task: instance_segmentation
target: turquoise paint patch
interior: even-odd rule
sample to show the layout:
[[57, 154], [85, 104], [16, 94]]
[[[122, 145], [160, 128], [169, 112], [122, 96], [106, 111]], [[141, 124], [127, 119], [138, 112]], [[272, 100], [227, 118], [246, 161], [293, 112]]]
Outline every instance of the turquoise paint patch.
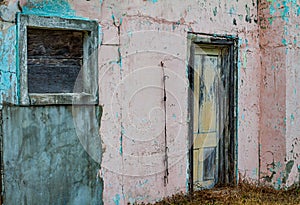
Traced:
[[[19, 45], [17, 43], [19, 40], [19, 30], [20, 14], [18, 13], [16, 19], [18, 23], [17, 22], [16, 29], [16, 48], [18, 54], [19, 52]], [[20, 71], [21, 73], [19, 66], [20, 66], [19, 62], [20, 63], [19, 55], [16, 55], [16, 72], [17, 82], [20, 82]], [[17, 104], [20, 104], [20, 98], [19, 96], [21, 96], [21, 92], [20, 85], [17, 85], [17, 89], [16, 96], [18, 96], [17, 98]]]
[[113, 21], [114, 23], [115, 21], [115, 17], [113, 13], [112, 13], [111, 17]]
[[16, 26], [11, 26], [4, 30], [2, 30], [0, 31], [0, 35], [1, 47], [0, 54], [1, 62], [0, 67], [1, 71], [6, 72], [10, 72], [14, 73], [16, 72], [15, 65], [16, 44]]
[[294, 121], [295, 119], [294, 115], [292, 113], [291, 115], [290, 118], [291, 116], [291, 121]]
[[242, 64], [240, 60], [239, 59], [238, 62], [238, 71], [242, 66], [241, 67]]
[[121, 135], [119, 140], [120, 142], [119, 154], [122, 156], [123, 154], [123, 136]]
[[119, 56], [118, 63], [120, 67], [121, 70], [122, 68], [122, 59], [121, 50], [119, 46], [118, 51]]
[[278, 9], [279, 8], [281, 7], [281, 4], [279, 2], [276, 4]]
[[172, 30], [174, 30], [180, 25], [180, 21], [178, 21], [172, 24]]
[[123, 126], [121, 126], [121, 132], [123, 136], [125, 134], [125, 130]]
[[217, 8], [216, 6], [213, 10], [213, 15], [216, 16], [217, 14]]
[[185, 62], [186, 66], [185, 73], [186, 78], [188, 79], [189, 75], [189, 64], [187, 60]]
[[133, 35], [132, 31], [128, 31], [127, 34], [129, 37], [132, 37]]
[[288, 28], [286, 24], [284, 27], [284, 34], [287, 35], [288, 35]]
[[[238, 52], [238, 60], [237, 67], [238, 65], [237, 75], [237, 79], [238, 83], [237, 87], [236, 98], [234, 99], [236, 104], [237, 105], [240, 103], [238, 102], [240, 89], [239, 90], [240, 74], [240, 68], [241, 64], [239, 64], [240, 60], [240, 52]], [[235, 145], [235, 150], [234, 152], [236, 157], [239, 154], [238, 149], [239, 145], [238, 136], [239, 123], [237, 119], [235, 124], [237, 130], [235, 136], [234, 136], [236, 144]], [[237, 180], [237, 183], [239, 183], [239, 175], [238, 162], [236, 159], [235, 164], [235, 176]], [[237, 107], [235, 109], [237, 118], [238, 120], [239, 119], [240, 113], [240, 106], [235, 106]], [[242, 40], [242, 38], [238, 38], [238, 48], [242, 47], [241, 46]]]
[[242, 14], [238, 14], [239, 20], [242, 20], [243, 19], [243, 15]]
[[289, 18], [288, 17], [290, 8], [289, 7], [287, 4], [288, 2], [287, 1], [283, 1], [283, 8], [284, 8], [282, 12], [281, 11], [282, 19], [287, 22], [289, 21]]
[[99, 38], [98, 39], [98, 45], [101, 45], [102, 43], [103, 34], [101, 25], [98, 25], [98, 34]]
[[143, 181], [139, 181], [138, 185], [137, 183], [137, 187], [143, 188], [141, 187], [144, 187], [148, 182], [149, 184], [149, 180], [147, 179]]
[[247, 66], [247, 53], [243, 53], [243, 65], [245, 69]]
[[116, 205], [120, 205], [120, 195], [118, 194], [116, 194], [114, 198], [113, 199], [113, 200], [115, 204]]
[[286, 40], [287, 39], [282, 39], [282, 44], [285, 46], [289, 45], [288, 44]]
[[281, 162], [276, 162], [275, 166], [279, 168], [283, 167], [282, 166]]
[[185, 184], [186, 188], [186, 192], [190, 191], [189, 190], [189, 177], [187, 175], [186, 179], [186, 183]]
[[176, 114], [172, 113], [174, 114], [172, 116], [175, 121], [176, 118]]
[[249, 44], [247, 39], [245, 39], [246, 48], [247, 47], [248, 47]]
[[239, 38], [238, 43], [239, 48], [243, 43], [243, 39]]
[[12, 103], [16, 103], [17, 101], [17, 75], [16, 77], [17, 72], [16, 68], [17, 62], [17, 55], [16, 40], [17, 30], [15, 25], [11, 25], [6, 23], [3, 23], [4, 30], [0, 30], [0, 73], [1, 71], [0, 80], [0, 104], [2, 104], [4, 99], [3, 100], [3, 96], [4, 96], [10, 97], [4, 100], [6, 100]]
[[233, 17], [231, 16], [236, 14], [235, 8], [233, 7], [231, 7], [229, 11], [230, 16]]
[[270, 15], [274, 15], [276, 12], [276, 10], [273, 4], [271, 4], [269, 9], [270, 11]]
[[121, 125], [121, 135], [119, 140], [120, 142], [119, 154], [122, 156], [123, 154], [123, 136], [125, 133], [124, 127]]
[[286, 165], [285, 170], [285, 174], [283, 182], [284, 180], [284, 182], [288, 179], [292, 169], [294, 165], [294, 160], [290, 160]]
[[275, 187], [276, 190], [279, 190], [282, 184], [282, 181], [280, 176], [277, 180], [277, 183]]
[[87, 19], [76, 16], [76, 12], [72, 9], [68, 1], [66, 0], [29, 0], [27, 4], [23, 7], [23, 9], [22, 13], [27, 14], [33, 14], [43, 16], [57, 16], [65, 18], [72, 18]]
[[273, 17], [269, 17], [268, 20], [270, 24], [271, 25], [272, 25], [274, 18]]
[[157, 0], [149, 0], [153, 2], [151, 3], [157, 3], [159, 1]]

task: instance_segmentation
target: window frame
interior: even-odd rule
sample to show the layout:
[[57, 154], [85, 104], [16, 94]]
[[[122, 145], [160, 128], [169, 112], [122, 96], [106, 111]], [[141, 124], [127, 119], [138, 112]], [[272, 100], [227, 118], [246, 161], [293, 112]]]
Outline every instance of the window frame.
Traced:
[[[98, 37], [98, 22], [90, 20], [76, 19], [69, 19], [52, 16], [37, 16], [35, 15], [17, 14], [18, 40], [17, 42], [18, 46], [18, 74], [19, 78], [18, 87], [19, 105], [41, 105], [64, 104], [98, 104]], [[27, 28], [50, 29], [75, 30], [84, 32], [83, 51], [83, 63], [81, 68], [83, 84], [83, 92], [77, 93], [29, 93], [28, 88], [28, 78], [27, 55]]]

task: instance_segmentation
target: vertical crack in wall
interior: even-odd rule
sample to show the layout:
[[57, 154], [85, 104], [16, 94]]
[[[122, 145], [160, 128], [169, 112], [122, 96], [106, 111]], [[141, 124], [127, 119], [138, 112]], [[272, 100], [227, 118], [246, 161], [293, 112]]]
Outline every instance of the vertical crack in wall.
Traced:
[[168, 166], [168, 152], [167, 135], [167, 114], [166, 105], [167, 101], [166, 92], [166, 79], [169, 77], [165, 74], [164, 65], [164, 64], [161, 60], [161, 66], [163, 74], [163, 92], [164, 98], [163, 96], [164, 106], [164, 141], [165, 145], [164, 152], [164, 163], [165, 167], [164, 174], [164, 186], [166, 186], [168, 182], [169, 169]]
[[[261, 131], [262, 123], [260, 123], [262, 120], [262, 118], [260, 114], [259, 118], [259, 122], [258, 129], [259, 127], [258, 138], [258, 183], [262, 182], [263, 177], [261, 172], [262, 172], [261, 168], [262, 160], [262, 142]], [[259, 35], [258, 42], [260, 49], [262, 46], [261, 41], [261, 37], [263, 34], [262, 27], [262, 23], [264, 23], [263, 14], [262, 7], [261, 3], [262, 4], [261, 0], [257, 0], [257, 7], [258, 25], [258, 33]], [[262, 70], [263, 66], [262, 53], [261, 49], [259, 50], [259, 54], [260, 76], [264, 75]], [[261, 89], [260, 87], [259, 99], [259, 112], [261, 113], [262, 111], [261, 105], [262, 99], [261, 94], [262, 96]], [[260, 77], [260, 86], [263, 84], [263, 79], [264, 78]]]
[[[123, 145], [123, 139], [125, 131], [124, 129], [123, 122], [123, 112], [122, 103], [120, 103], [120, 120], [121, 118], [120, 125], [121, 129], [120, 134], [120, 143], [119, 154], [121, 155], [122, 161], [122, 165], [121, 184], [121, 189], [123, 200], [125, 201], [124, 182], [124, 164]], [[113, 13], [112, 14], [113, 25], [117, 28], [118, 36], [118, 59], [117, 63], [119, 64], [120, 70], [120, 76], [121, 88], [122, 88], [123, 73], [122, 64], [121, 44], [121, 33], [122, 17], [120, 17], [118, 24]], [[121, 99], [123, 98], [123, 89], [121, 89]]]
[[[117, 23], [114, 14], [112, 14], [113, 25], [117, 28], [118, 34], [118, 58], [117, 63], [119, 64], [120, 68], [120, 82], [122, 83], [122, 64], [121, 47], [120, 49], [121, 45], [120, 30], [120, 29], [122, 21], [121, 17], [120, 20], [118, 24]], [[123, 153], [122, 147], [123, 139], [123, 131], [122, 114], [122, 107], [120, 103], [120, 117], [121, 121], [120, 126], [121, 126], [120, 139], [120, 154], [122, 157]]]

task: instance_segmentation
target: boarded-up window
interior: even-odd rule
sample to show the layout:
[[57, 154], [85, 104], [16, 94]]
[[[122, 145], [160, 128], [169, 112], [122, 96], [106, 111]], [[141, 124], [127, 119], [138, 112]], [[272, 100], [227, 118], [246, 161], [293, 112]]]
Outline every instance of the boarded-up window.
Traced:
[[79, 75], [83, 62], [83, 41], [84, 33], [80, 31], [64, 30], [52, 30], [29, 28], [27, 30], [27, 56], [28, 78], [28, 85], [29, 93], [73, 93], [75, 83], [76, 81], [76, 92], [81, 91], [78, 89], [82, 84], [82, 76]]
[[80, 19], [66, 19], [58, 17], [49, 17], [33, 15], [28, 15], [19, 13], [17, 16], [18, 32], [18, 43], [19, 81], [20, 85], [19, 102], [22, 105], [84, 104], [98, 104], [98, 65], [99, 25], [97, 21], [84, 20]]

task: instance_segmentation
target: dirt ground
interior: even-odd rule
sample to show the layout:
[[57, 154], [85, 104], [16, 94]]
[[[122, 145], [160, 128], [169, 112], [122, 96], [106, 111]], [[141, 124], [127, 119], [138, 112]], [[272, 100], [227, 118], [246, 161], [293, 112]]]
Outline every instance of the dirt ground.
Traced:
[[179, 205], [183, 204], [194, 205], [207, 205], [230, 204], [247, 204], [245, 205], [259, 204], [268, 205], [289, 204], [291, 205], [300, 204], [300, 188], [299, 186], [292, 188], [288, 190], [275, 190], [269, 187], [264, 187], [247, 184], [239, 184], [239, 186], [233, 187], [217, 187], [213, 189], [209, 190], [196, 191], [193, 193], [188, 195], [178, 194], [171, 197], [167, 198], [162, 201], [156, 203], [156, 205]]

